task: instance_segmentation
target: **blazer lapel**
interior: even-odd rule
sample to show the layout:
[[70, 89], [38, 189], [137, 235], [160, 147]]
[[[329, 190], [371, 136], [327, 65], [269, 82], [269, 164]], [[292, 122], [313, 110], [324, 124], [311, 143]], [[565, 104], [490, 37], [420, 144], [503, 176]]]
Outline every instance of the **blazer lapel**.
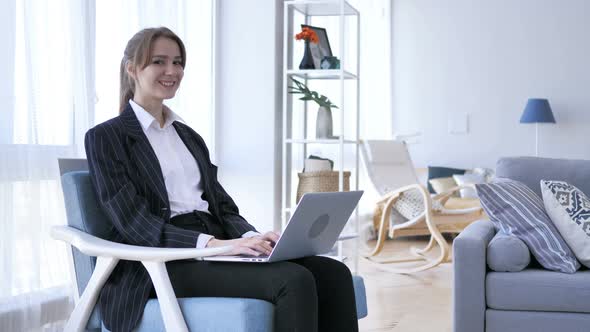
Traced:
[[213, 188], [212, 183], [213, 176], [209, 167], [208, 168], [209, 163], [200, 148], [197, 146], [196, 141], [189, 131], [183, 125], [176, 121], [173, 124], [179, 136], [186, 146], [197, 162], [198, 167], [201, 174], [201, 180], [203, 183], [205, 197], [209, 204], [212, 209], [216, 209], [215, 202], [215, 196], [211, 194], [213, 193], [212, 188]]
[[138, 120], [130, 105], [128, 103], [120, 118], [127, 129], [126, 133], [128, 137], [129, 150], [131, 157], [135, 159], [139, 171], [144, 179], [152, 190], [157, 195], [164, 205], [169, 209], [169, 201], [161, 168], [158, 160], [152, 147], [144, 133]]

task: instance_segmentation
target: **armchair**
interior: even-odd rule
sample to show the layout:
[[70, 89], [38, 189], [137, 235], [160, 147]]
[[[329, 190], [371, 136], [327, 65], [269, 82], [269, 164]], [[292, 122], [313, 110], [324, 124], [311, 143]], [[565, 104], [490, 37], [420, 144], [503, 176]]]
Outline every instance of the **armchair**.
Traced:
[[[460, 209], [445, 209], [445, 203], [458, 191], [467, 186], [458, 186], [444, 192], [431, 197], [425, 187], [419, 184], [405, 142], [396, 140], [386, 140], [380, 141], [366, 140], [361, 146], [362, 155], [369, 176], [376, 190], [382, 197], [376, 204], [373, 220], [378, 227], [377, 240], [375, 247], [365, 253], [365, 258], [373, 262], [382, 264], [421, 261], [416, 267], [380, 266], [382, 269], [396, 273], [412, 273], [422, 271], [436, 266], [448, 259], [450, 248], [441, 233], [459, 233], [470, 223], [481, 218], [483, 210], [478, 206]], [[412, 248], [410, 257], [398, 259], [382, 259], [377, 257], [382, 250], [388, 229], [390, 238], [411, 235], [430, 235], [430, 240], [426, 248]], [[390, 223], [392, 211], [406, 209], [407, 204], [411, 206], [410, 216], [407, 221], [400, 223]], [[437, 258], [429, 258], [426, 254], [437, 246], [441, 249]]]
[[[150, 299], [146, 305], [143, 315], [135, 331], [273, 331], [274, 308], [271, 303], [259, 299], [237, 298], [176, 298], [166, 271], [165, 261], [196, 258], [226, 253], [231, 247], [199, 249], [158, 248], [134, 246], [108, 241], [101, 239], [109, 230], [110, 224], [98, 204], [87, 169], [86, 159], [60, 159], [59, 163], [66, 206], [68, 226], [57, 226], [52, 229], [52, 236], [71, 245], [77, 290], [81, 295], [64, 331], [108, 331], [102, 324], [100, 309], [95, 305], [100, 290], [115, 266], [120, 259], [141, 261], [148, 271], [156, 291], [157, 299]], [[357, 312], [359, 319], [367, 315], [364, 285], [362, 278], [353, 276], [357, 306]]]

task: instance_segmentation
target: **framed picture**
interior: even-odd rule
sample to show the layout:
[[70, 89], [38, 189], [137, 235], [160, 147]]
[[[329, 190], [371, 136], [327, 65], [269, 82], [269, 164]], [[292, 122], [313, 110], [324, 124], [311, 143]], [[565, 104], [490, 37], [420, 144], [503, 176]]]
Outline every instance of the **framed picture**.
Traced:
[[333, 56], [330, 45], [326, 30], [325, 28], [318, 27], [302, 24], [301, 27], [307, 27], [313, 30], [317, 35], [319, 40], [318, 44], [310, 43], [310, 49], [313, 59], [315, 68], [320, 70], [321, 66], [321, 62], [324, 56]]

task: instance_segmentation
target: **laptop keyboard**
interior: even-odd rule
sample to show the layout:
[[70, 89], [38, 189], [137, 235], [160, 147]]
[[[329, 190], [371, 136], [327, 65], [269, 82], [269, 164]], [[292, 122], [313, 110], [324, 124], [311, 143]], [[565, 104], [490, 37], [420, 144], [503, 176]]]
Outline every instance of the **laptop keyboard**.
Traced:
[[238, 257], [251, 258], [258, 258], [262, 259], [270, 257], [267, 255], [262, 255], [258, 256], [252, 255], [241, 255]]

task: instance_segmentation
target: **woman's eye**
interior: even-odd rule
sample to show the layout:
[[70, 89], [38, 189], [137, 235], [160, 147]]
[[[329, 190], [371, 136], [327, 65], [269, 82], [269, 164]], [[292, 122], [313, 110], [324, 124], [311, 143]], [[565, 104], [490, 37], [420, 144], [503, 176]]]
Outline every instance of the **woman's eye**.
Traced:
[[180, 61], [174, 61], [174, 64], [176, 65], [180, 65], [183, 63]]
[[162, 64], [165, 62], [162, 60], [155, 60], [154, 59], [153, 64]]

